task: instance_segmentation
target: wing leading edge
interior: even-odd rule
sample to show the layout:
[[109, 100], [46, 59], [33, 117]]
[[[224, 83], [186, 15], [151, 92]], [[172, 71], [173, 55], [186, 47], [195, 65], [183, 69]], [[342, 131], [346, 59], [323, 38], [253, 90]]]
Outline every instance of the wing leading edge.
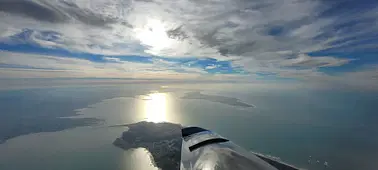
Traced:
[[233, 169], [244, 170], [278, 170], [274, 166], [263, 160], [251, 152], [247, 151], [225, 138], [215, 133], [205, 129], [197, 127], [188, 127], [182, 129], [182, 138], [183, 136], [180, 170], [216, 170], [229, 170]]

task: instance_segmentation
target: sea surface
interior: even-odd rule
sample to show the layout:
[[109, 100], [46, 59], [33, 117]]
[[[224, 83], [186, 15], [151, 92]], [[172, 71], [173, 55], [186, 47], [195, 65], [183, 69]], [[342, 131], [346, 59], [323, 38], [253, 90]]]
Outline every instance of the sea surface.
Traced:
[[[249, 150], [278, 157], [282, 160], [298, 167], [317, 170], [325, 169], [324, 162], [330, 164], [327, 169], [340, 170], [372, 170], [378, 168], [378, 130], [377, 99], [376, 95], [370, 94], [321, 91], [294, 91], [251, 89], [233, 90], [238, 88], [218, 90], [209, 88], [205, 89], [182, 88], [178, 86], [160, 85], [124, 85], [104, 87], [72, 87], [40, 88], [0, 91], [0, 138], [3, 142], [0, 146], [0, 170], [49, 170], [80, 170], [84, 169], [103, 170], [146, 170], [157, 169], [151, 161], [149, 152], [142, 148], [125, 151], [112, 145], [113, 141], [125, 131], [125, 127], [112, 127], [110, 126], [146, 121], [158, 122], [165, 121], [181, 124], [187, 126], [191, 125], [200, 126], [212, 130]], [[188, 99], [185, 95], [194, 93], [201, 93], [202, 99]]]

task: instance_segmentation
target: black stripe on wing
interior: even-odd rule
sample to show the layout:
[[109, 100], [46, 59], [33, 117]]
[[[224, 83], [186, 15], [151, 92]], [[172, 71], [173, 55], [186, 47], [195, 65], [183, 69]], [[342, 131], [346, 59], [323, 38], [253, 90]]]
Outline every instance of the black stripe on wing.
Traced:
[[208, 130], [198, 127], [186, 127], [188, 128], [183, 128], [182, 131], [182, 137], [184, 137], [184, 138], [193, 134], [195, 134], [201, 132], [208, 131]]
[[217, 143], [221, 143], [229, 141], [229, 140], [222, 138], [214, 138], [212, 139], [206, 140], [201, 142], [189, 147], [189, 149], [191, 152], [201, 147], [208, 145]]

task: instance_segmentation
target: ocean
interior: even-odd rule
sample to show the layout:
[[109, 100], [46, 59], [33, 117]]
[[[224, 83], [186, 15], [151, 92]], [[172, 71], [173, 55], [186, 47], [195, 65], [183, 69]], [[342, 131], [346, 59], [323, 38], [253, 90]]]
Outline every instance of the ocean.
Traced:
[[[157, 169], [151, 162], [148, 151], [141, 148], [125, 151], [112, 145], [113, 141], [125, 131], [125, 127], [108, 127], [111, 126], [146, 121], [158, 122], [167, 121], [188, 126], [192, 125], [199, 126], [212, 130], [249, 150], [277, 157], [286, 162], [302, 168], [317, 170], [325, 169], [324, 162], [330, 164], [327, 169], [340, 170], [369, 170], [378, 167], [378, 134], [377, 96], [373, 94], [327, 91], [285, 90], [277, 90], [225, 88], [216, 88], [196, 89], [191, 86], [169, 85], [142, 85], [136, 84], [99, 87], [68, 87], [40, 88], [0, 91], [0, 104], [1, 108], [0, 119], [0, 138], [4, 141], [0, 146], [0, 170], [39, 170], [47, 169], [62, 170], [101, 169], [112, 170]], [[193, 90], [221, 101], [202, 99], [186, 99], [182, 97]], [[227, 100], [239, 101], [256, 107], [241, 107]]]

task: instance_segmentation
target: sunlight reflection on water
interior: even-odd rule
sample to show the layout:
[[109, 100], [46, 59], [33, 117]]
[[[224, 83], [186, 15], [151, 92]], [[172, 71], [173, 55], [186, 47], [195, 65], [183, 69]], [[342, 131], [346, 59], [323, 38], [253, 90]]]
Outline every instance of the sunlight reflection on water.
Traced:
[[178, 119], [177, 115], [174, 115], [173, 113], [175, 109], [175, 104], [178, 102], [175, 102], [176, 98], [169, 93], [154, 92], [141, 96], [142, 100], [137, 104], [139, 109], [141, 109], [138, 113], [142, 114], [144, 118], [145, 121], [154, 122], [156, 123], [161, 122], [178, 122], [177, 117]]
[[143, 100], [145, 100], [144, 105], [144, 113], [147, 121], [158, 123], [156, 122], [163, 122], [167, 121], [167, 95], [164, 93], [151, 93]]

